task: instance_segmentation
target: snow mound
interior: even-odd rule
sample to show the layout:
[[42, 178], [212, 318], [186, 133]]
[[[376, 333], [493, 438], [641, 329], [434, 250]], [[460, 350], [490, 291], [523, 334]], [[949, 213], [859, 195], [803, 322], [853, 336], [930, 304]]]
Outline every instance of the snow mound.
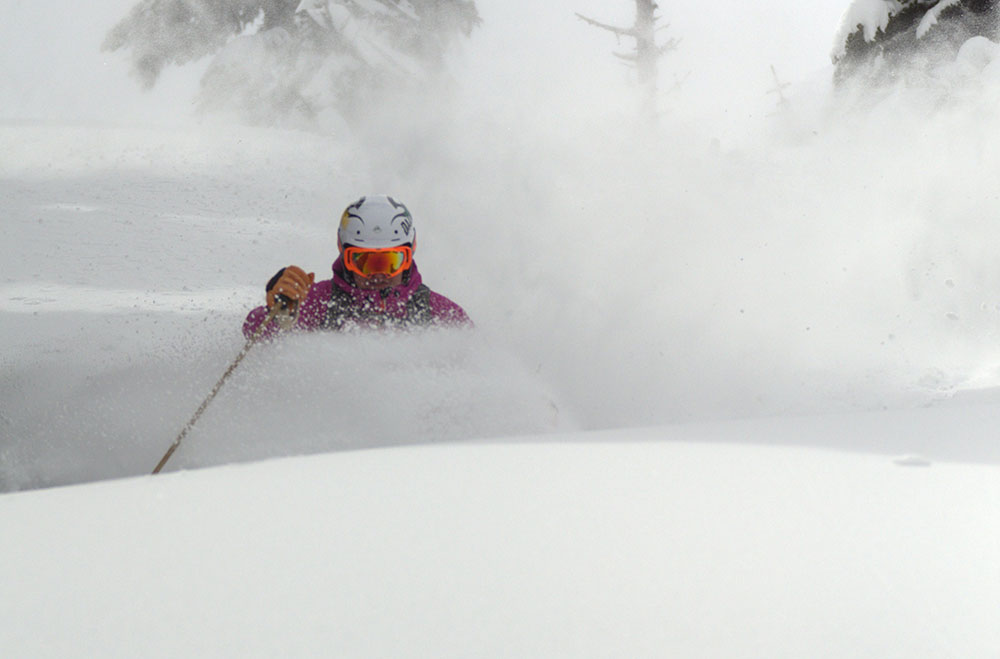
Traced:
[[[1000, 572], [998, 566], [1000, 484], [994, 466], [940, 463], [929, 469], [901, 469], [885, 457], [800, 448], [705, 444], [681, 429], [580, 434], [562, 445], [525, 438], [519, 443], [406, 447], [296, 458], [0, 496], [0, 528], [17, 542], [0, 542], [0, 644], [9, 656], [413, 656], [738, 657], [748, 654], [771, 657], [994, 656], [1000, 647]], [[716, 437], [758, 437], [759, 426], [740, 424], [710, 431]], [[827, 423], [815, 422], [799, 429], [821, 433]]]

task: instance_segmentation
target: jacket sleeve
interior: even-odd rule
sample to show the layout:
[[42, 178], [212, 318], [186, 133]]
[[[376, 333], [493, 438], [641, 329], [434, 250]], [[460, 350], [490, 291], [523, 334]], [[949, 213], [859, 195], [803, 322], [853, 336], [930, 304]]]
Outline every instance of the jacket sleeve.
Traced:
[[[260, 306], [250, 311], [243, 325], [243, 333], [246, 339], [252, 338], [257, 330], [264, 322], [268, 313], [266, 306]], [[268, 338], [274, 336], [278, 330], [276, 323], [272, 322], [261, 334], [260, 338]]]
[[435, 322], [440, 325], [458, 327], [466, 327], [471, 328], [475, 326], [462, 307], [448, 298], [442, 295], [432, 291], [429, 297], [429, 302]]
[[[330, 296], [330, 280], [313, 283], [308, 294], [301, 304], [297, 321], [294, 329], [308, 331], [321, 328], [325, 322], [326, 308], [325, 302]], [[265, 321], [268, 312], [266, 306], [260, 306], [250, 311], [243, 325], [243, 334], [249, 340]], [[261, 332], [260, 339], [272, 338], [280, 332], [277, 321], [273, 321]]]

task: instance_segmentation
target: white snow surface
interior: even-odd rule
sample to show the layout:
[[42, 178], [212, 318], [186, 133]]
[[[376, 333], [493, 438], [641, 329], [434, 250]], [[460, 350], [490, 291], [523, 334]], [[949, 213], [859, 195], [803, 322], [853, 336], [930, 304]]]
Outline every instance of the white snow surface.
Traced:
[[[994, 657], [1000, 655], [1000, 266], [999, 121], [1000, 48], [975, 39], [925, 87], [833, 91], [827, 49], [847, 2], [659, 3], [681, 47], [662, 61], [660, 122], [653, 133], [633, 125], [640, 101], [608, 35], [574, 18], [575, 11], [612, 24], [629, 21], [629, 3], [477, 1], [485, 24], [452, 56], [453, 89], [372, 111], [371, 126], [356, 132], [253, 128], [191, 113], [204, 61], [168, 70], [152, 93], [137, 92], [123, 55], [97, 52], [106, 30], [132, 6], [131, 0], [86, 3], [13, 3], [0, 30], [0, 418], [0, 655], [5, 657], [372, 656]], [[390, 192], [409, 204], [420, 238], [416, 259], [428, 284], [466, 307], [477, 328], [406, 334], [296, 335], [253, 347], [159, 476], [148, 473], [243, 346], [241, 322], [276, 269], [294, 262], [325, 279], [335, 252], [335, 221], [344, 205], [370, 192]], [[787, 89], [779, 107], [771, 65]]]
[[[990, 657], [1000, 648], [999, 485], [995, 466], [965, 464], [901, 467], [882, 457], [796, 447], [762, 447], [743, 444], [747, 432], [782, 432], [780, 424], [715, 426], [694, 440], [679, 430], [609, 431], [558, 443], [542, 437], [497, 444], [430, 445], [313, 456], [6, 495], [0, 499], [0, 522], [8, 539], [0, 547], [0, 574], [7, 593], [0, 605], [0, 644], [10, 656], [251, 656], [583, 656], [788, 657], [811, 656]], [[843, 433], [858, 433], [850, 424], [832, 421]], [[706, 443], [706, 436], [737, 443]]]

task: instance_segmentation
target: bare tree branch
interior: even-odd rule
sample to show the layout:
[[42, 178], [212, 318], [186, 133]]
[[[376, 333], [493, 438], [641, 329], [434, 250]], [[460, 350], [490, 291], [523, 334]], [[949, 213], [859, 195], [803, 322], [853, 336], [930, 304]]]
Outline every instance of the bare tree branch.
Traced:
[[608, 25], [582, 15], [576, 12], [576, 16], [587, 23], [612, 32], [620, 36], [629, 36], [636, 37], [636, 32], [634, 28], [621, 28]]
[[667, 53], [676, 49], [679, 44], [681, 40], [677, 38], [672, 38], [662, 44], [657, 48], [658, 56], [662, 56]]

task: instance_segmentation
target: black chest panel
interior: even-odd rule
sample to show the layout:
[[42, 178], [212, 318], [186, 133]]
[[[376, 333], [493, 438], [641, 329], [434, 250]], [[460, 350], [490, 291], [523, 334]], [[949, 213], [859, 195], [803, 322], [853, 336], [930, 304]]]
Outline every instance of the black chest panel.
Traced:
[[392, 328], [402, 329], [427, 326], [433, 324], [433, 315], [430, 303], [430, 289], [421, 283], [405, 303], [405, 316], [396, 317], [387, 312], [376, 302], [368, 302], [358, 305], [351, 294], [337, 286], [333, 286], [331, 297], [327, 303], [328, 307], [323, 327], [330, 330], [340, 331], [354, 324], [365, 327]]

